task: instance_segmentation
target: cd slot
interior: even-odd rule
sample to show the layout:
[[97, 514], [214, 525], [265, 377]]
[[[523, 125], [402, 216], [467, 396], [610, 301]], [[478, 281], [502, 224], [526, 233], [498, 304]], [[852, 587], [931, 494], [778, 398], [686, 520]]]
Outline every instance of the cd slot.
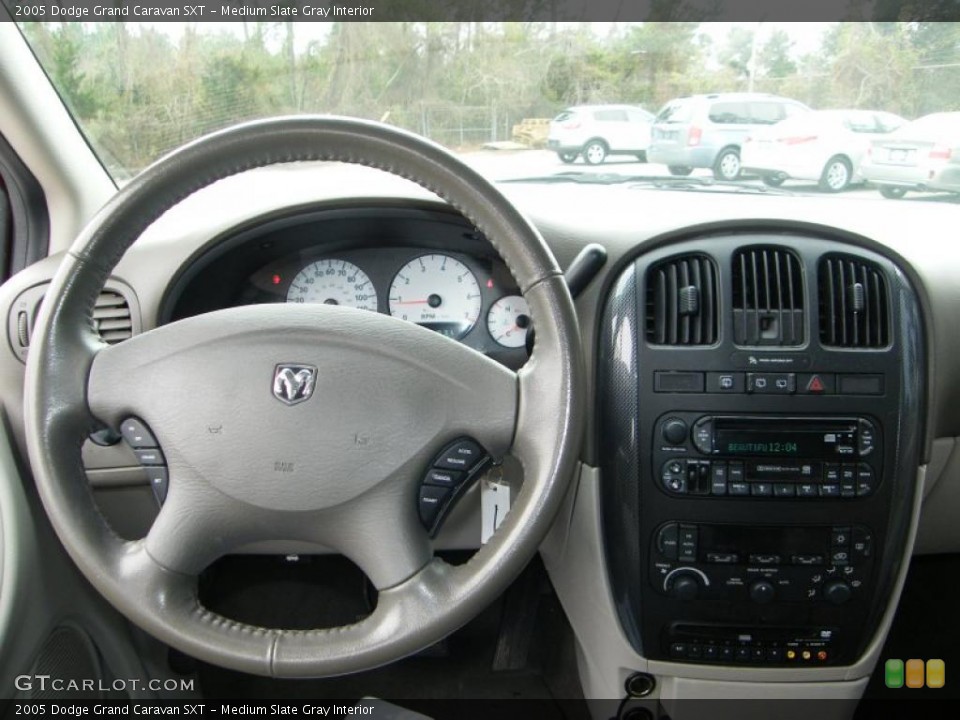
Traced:
[[814, 460], [754, 460], [745, 462], [746, 477], [747, 481], [761, 481], [820, 482], [822, 478], [822, 463]]

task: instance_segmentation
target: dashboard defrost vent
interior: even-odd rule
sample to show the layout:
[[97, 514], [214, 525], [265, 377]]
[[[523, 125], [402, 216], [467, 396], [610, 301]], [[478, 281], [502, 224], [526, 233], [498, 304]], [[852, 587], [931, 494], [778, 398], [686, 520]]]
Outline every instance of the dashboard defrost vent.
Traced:
[[788, 249], [777, 247], [757, 246], [738, 250], [733, 257], [732, 269], [734, 328], [734, 342], [739, 345], [766, 346], [798, 346], [804, 342], [804, 308], [803, 275], [799, 259]]
[[687, 255], [669, 259], [655, 265], [648, 270], [646, 284], [646, 333], [649, 343], [661, 345], [710, 345], [716, 343], [718, 332], [718, 315], [719, 299], [717, 275], [714, 263], [705, 255]]
[[821, 258], [818, 269], [820, 335], [821, 343], [826, 346], [857, 348], [881, 348], [889, 345], [889, 320], [887, 290], [882, 271], [874, 264], [853, 256], [832, 254]]
[[120, 293], [105, 290], [98, 296], [93, 313], [93, 319], [97, 330], [103, 340], [109, 344], [115, 344], [130, 338], [133, 333], [131, 311], [126, 299]]

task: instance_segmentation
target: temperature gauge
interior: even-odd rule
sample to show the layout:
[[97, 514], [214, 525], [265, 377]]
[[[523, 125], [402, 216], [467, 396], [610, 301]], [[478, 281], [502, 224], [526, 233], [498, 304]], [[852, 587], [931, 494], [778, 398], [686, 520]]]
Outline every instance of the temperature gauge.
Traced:
[[531, 320], [527, 303], [522, 296], [514, 295], [501, 298], [492, 305], [487, 317], [487, 327], [494, 340], [500, 345], [510, 348], [519, 348], [525, 346], [527, 331], [531, 324]]

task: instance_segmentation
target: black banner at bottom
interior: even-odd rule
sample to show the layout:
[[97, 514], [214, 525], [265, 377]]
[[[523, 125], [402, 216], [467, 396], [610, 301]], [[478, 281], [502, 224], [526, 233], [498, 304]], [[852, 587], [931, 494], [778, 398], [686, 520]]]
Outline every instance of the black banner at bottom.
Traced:
[[141, 717], [245, 718], [251, 717], [367, 718], [374, 720], [504, 720], [535, 718], [539, 720], [700, 720], [782, 720], [786, 719], [809, 720], [868, 720], [894, 718], [920, 718], [924, 720], [960, 717], [960, 701], [946, 696], [935, 698], [906, 696], [902, 699], [888, 700], [726, 700], [644, 699], [619, 701], [474, 699], [468, 700], [404, 700], [400, 705], [376, 699], [352, 701], [271, 700], [267, 701], [195, 700], [188, 701], [140, 700], [0, 700], [0, 719], [7, 720], [14, 718]]

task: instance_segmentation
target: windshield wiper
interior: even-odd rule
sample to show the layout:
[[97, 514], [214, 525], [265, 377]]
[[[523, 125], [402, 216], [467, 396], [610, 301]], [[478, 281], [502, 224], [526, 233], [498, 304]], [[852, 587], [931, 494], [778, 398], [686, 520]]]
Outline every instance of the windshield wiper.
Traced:
[[570, 183], [594, 185], [608, 185], [623, 184], [660, 189], [713, 192], [726, 192], [756, 194], [793, 195], [790, 191], [761, 185], [748, 185], [733, 181], [722, 181], [706, 177], [688, 177], [645, 175], [631, 175], [616, 173], [594, 173], [579, 171], [569, 171], [550, 175], [503, 179], [499, 183]]

